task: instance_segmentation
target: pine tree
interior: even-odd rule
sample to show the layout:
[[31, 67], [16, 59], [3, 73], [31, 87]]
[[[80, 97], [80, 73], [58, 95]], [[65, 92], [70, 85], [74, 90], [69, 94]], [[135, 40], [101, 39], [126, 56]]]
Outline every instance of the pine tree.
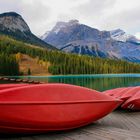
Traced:
[[27, 75], [31, 75], [31, 71], [30, 68], [28, 68]]

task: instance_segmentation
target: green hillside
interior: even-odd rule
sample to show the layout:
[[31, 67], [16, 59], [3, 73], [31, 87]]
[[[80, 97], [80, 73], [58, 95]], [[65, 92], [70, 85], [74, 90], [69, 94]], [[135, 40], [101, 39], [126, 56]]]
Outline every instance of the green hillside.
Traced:
[[[118, 60], [104, 59], [95, 57], [85, 56], [73, 54], [69, 54], [58, 51], [53, 51], [55, 50], [49, 51], [46, 49], [40, 48], [37, 46], [35, 46], [18, 41], [8, 37], [9, 36], [0, 36], [0, 54], [4, 54], [7, 56], [16, 56], [14, 55], [20, 52], [21, 53], [27, 55], [33, 58], [36, 58], [43, 61], [44, 62], [46, 62], [50, 64], [47, 68], [47, 71], [52, 74], [78, 74], [91, 74], [110, 73], [139, 73], [140, 71], [140, 64], [132, 63], [124, 61]], [[1, 73], [0, 74], [11, 75], [16, 74], [14, 73], [4, 73], [0, 70]], [[5, 62], [0, 59], [0, 63], [4, 65]], [[6, 68], [0, 67], [0, 69], [4, 69]]]

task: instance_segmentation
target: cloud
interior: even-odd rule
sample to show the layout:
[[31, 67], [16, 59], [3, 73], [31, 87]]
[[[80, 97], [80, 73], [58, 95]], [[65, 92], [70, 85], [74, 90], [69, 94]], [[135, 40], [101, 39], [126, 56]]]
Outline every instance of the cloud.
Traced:
[[75, 15], [78, 15], [80, 21], [89, 25], [93, 27], [95, 27], [101, 30], [111, 30], [117, 28], [121, 28], [128, 32], [133, 34], [137, 31], [140, 30], [139, 28], [140, 22], [140, 14], [139, 16], [140, 10], [140, 1], [138, 0], [97, 0], [90, 0], [87, 4], [81, 5], [75, 9], [72, 10], [75, 12]]
[[121, 3], [120, 0], [117, 0], [115, 5], [109, 10], [108, 9], [108, 13], [105, 17], [104, 15], [104, 21], [105, 25], [101, 24], [102, 28], [110, 29], [117, 28], [121, 28], [127, 31], [128, 32], [133, 33], [137, 30], [139, 30], [140, 20], [140, 14], [139, 16], [140, 10], [140, 1], [134, 0], [133, 1], [138, 1], [137, 2], [137, 5], [135, 2], [131, 3], [132, 1], [131, 1], [129, 2], [125, 0], [122, 1], [126, 3]]
[[0, 0], [0, 12], [3, 13], [1, 12], [15, 11], [20, 12], [20, 4], [18, 0], [11, 1], [7, 0], [2, 1], [4, 0]]
[[140, 39], [140, 32], [138, 32], [134, 35], [139, 39]]
[[23, 17], [29, 25], [33, 33], [37, 34], [35, 35], [40, 35], [49, 30], [54, 26], [56, 22], [61, 20], [66, 21], [72, 19], [78, 19], [80, 22], [101, 30], [111, 30], [116, 28], [120, 28], [124, 29], [127, 33], [135, 34], [140, 31], [139, 27], [140, 23], [140, 14], [139, 16], [140, 10], [140, 0], [86, 0], [0, 0], [0, 12], [14, 11], [17, 12], [23, 16]]
[[108, 9], [111, 9], [114, 4], [115, 4], [116, 0], [89, 0], [87, 3], [83, 4], [80, 5], [72, 9], [72, 12], [73, 10], [75, 16], [79, 17], [79, 20], [93, 27], [100, 28], [105, 24], [104, 21], [109, 12]]
[[34, 33], [37, 34], [37, 35], [41, 33], [41, 34], [44, 33], [45, 27], [50, 19], [51, 15], [51, 8], [49, 6], [45, 5], [44, 5], [42, 0], [38, 1], [40, 0], [11, 0], [13, 1], [5, 0], [0, 0], [0, 11], [1, 13], [5, 12], [14, 11], [18, 13], [22, 16], [29, 26]]
[[40, 1], [33, 2], [36, 0], [28, 0], [31, 2], [27, 2], [27, 0], [22, 0], [21, 9], [21, 15], [23, 15], [23, 17], [28, 23], [32, 30], [33, 32], [34, 30], [36, 34], [39, 34], [41, 31], [42, 30], [43, 32], [45, 24], [47, 24], [50, 19], [51, 15], [51, 9], [50, 7], [45, 5]]

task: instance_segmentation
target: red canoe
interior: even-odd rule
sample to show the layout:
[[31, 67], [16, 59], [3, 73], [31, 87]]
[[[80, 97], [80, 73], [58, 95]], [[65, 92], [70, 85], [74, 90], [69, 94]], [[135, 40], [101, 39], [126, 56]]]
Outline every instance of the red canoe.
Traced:
[[0, 92], [0, 132], [5, 133], [26, 133], [43, 132], [59, 130], [65, 130], [80, 127], [95, 121], [103, 117], [112, 111], [118, 106], [119, 106], [122, 101], [106, 95], [100, 94], [100, 92], [86, 88], [72, 85], [62, 84], [42, 84], [40, 85], [34, 85], [28, 86], [9, 89], [4, 90]]
[[118, 88], [110, 90], [109, 90], [102, 92], [106, 95], [113, 96], [113, 97], [118, 98], [123, 94], [125, 90], [127, 90], [125, 87], [123, 88]]
[[11, 88], [19, 87], [24, 86], [30, 85], [28, 84], [0, 84], [0, 90]]
[[116, 89], [112, 89], [101, 92], [103, 93], [110, 96], [113, 96], [115, 92], [117, 92], [124, 89], [125, 88], [114, 88]]
[[140, 111], [140, 91], [139, 91], [136, 93], [123, 104], [120, 106], [124, 109], [128, 109], [133, 110], [137, 111], [135, 110]]
[[[109, 91], [105, 91], [104, 94], [112, 96], [115, 98], [118, 98], [124, 101], [125, 101], [129, 98], [130, 98], [132, 94], [126, 94], [131, 92], [128, 92], [133, 88], [131, 87], [126, 87], [128, 88], [125, 87], [123, 88], [119, 89], [121, 88], [119, 88], [112, 90], [108, 92]], [[126, 95], [127, 95], [127, 96], [126, 97]]]
[[140, 86], [136, 86], [138, 87], [132, 87], [127, 90], [121, 97], [121, 100], [125, 100], [125, 101], [132, 97], [133, 96], [139, 91], [140, 91]]
[[123, 95], [129, 91], [132, 87], [126, 87], [128, 88], [124, 88], [119, 91], [114, 93], [113, 97], [117, 98], [121, 100], [125, 101], [129, 98], [124, 96]]

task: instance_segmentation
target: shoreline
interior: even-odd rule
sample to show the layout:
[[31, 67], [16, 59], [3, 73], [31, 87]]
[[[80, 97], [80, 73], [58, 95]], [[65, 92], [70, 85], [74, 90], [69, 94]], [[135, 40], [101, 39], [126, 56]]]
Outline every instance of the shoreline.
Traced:
[[1, 77], [10, 77], [8, 78], [12, 77], [16, 77], [14, 78], [19, 77], [19, 78], [22, 77], [20, 78], [25, 77], [25, 78], [28, 77], [72, 77], [70, 76], [77, 77], [85, 77], [92, 76], [90, 77], [99, 76], [103, 76], [108, 77], [112, 76], [119, 77], [123, 76], [123, 77], [127, 76], [125, 77], [130, 76], [134, 76], [138, 75], [136, 76], [140, 77], [140, 73], [117, 73], [119, 74], [113, 73], [109, 73], [111, 74], [73, 74], [63, 75], [59, 75], [45, 74], [41, 75], [43, 74], [31, 75], [27, 75], [13, 76], [0, 76]]

